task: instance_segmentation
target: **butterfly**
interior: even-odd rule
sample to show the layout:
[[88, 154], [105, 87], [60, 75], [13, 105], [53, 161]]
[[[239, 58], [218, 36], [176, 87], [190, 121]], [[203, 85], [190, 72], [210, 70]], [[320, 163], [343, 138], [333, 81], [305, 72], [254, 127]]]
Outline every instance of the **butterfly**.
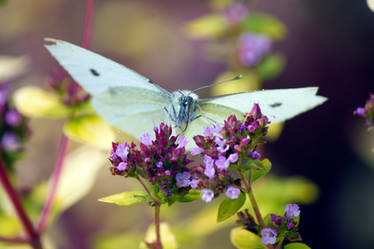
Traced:
[[246, 92], [202, 99], [194, 92], [189, 90], [178, 90], [174, 92], [169, 92], [149, 79], [124, 66], [93, 52], [67, 42], [50, 38], [45, 38], [45, 47], [59, 63], [71, 76], [77, 82], [92, 96], [91, 104], [97, 113], [110, 124], [135, 137], [140, 137], [144, 132], [148, 132], [162, 122], [173, 125], [177, 133], [181, 133], [191, 139], [194, 135], [202, 134], [204, 129], [214, 122], [222, 123], [229, 115], [234, 114], [238, 117], [242, 117], [244, 113], [249, 112], [255, 102], [259, 104], [263, 114], [267, 115], [272, 124], [290, 119], [299, 114], [309, 110], [325, 102], [327, 98], [316, 95], [318, 87], [310, 87], [287, 89], [265, 90]]

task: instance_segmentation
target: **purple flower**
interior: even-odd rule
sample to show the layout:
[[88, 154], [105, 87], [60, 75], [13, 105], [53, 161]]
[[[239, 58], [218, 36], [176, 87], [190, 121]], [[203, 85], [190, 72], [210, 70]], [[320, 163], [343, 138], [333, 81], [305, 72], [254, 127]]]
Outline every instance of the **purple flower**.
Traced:
[[210, 189], [202, 189], [201, 194], [201, 196], [202, 200], [208, 203], [209, 202], [211, 202], [214, 197], [214, 192]]
[[13, 127], [18, 126], [20, 123], [22, 119], [22, 117], [18, 111], [16, 110], [9, 110], [5, 115], [5, 120], [7, 124]]
[[198, 147], [194, 148], [193, 148], [190, 153], [193, 157], [194, 156], [202, 153], [204, 150]]
[[127, 157], [129, 153], [129, 147], [127, 143], [123, 143], [118, 145], [116, 150], [115, 155], [122, 159], [124, 161], [128, 160], [127, 159]]
[[192, 179], [190, 182], [190, 187], [193, 189], [197, 189], [198, 188], [199, 180], [197, 179]]
[[208, 164], [205, 168], [204, 173], [204, 175], [211, 179], [214, 178], [215, 174], [215, 169], [213, 165], [212, 164]]
[[273, 229], [269, 228], [265, 228], [261, 230], [261, 234], [262, 236], [261, 241], [265, 244], [274, 244], [276, 240], [277, 234], [277, 232]]
[[177, 148], [184, 148], [189, 142], [187, 138], [188, 137], [182, 136], [181, 136], [177, 138], [177, 144], [178, 144]]
[[231, 163], [233, 163], [237, 162], [238, 158], [238, 153], [232, 153], [234, 154], [230, 154], [227, 160]]
[[225, 17], [230, 24], [235, 24], [239, 22], [244, 19], [247, 15], [248, 14], [248, 10], [246, 6], [243, 4], [238, 2], [233, 4], [229, 7], [230, 8], [225, 9], [223, 13]]
[[156, 167], [158, 168], [162, 168], [163, 167], [163, 163], [160, 161], [156, 163]]
[[240, 189], [237, 188], [232, 186], [229, 186], [227, 189], [225, 194], [228, 198], [233, 199], [237, 199], [239, 197], [240, 193]]
[[227, 159], [223, 156], [221, 156], [215, 161], [215, 165], [219, 168], [218, 169], [222, 170], [226, 170], [228, 167], [230, 163], [230, 161], [226, 160]]
[[291, 229], [295, 226], [294, 223], [290, 222], [287, 224], [287, 228], [290, 229]]
[[188, 187], [190, 184], [190, 172], [186, 172], [188, 171], [181, 173], [177, 173], [176, 176], [176, 182], [178, 183], [176, 183], [178, 187]]
[[258, 151], [254, 151], [252, 152], [251, 153], [251, 157], [254, 159], [259, 159], [261, 157], [260, 153], [256, 152]]
[[146, 133], [143, 134], [140, 138], [140, 142], [147, 146], [151, 145], [152, 143], [152, 135], [146, 132]]
[[365, 112], [365, 108], [361, 107], [358, 107], [354, 112], [354, 114], [362, 116], [364, 116]]
[[244, 33], [246, 34], [242, 34], [239, 38], [239, 60], [243, 65], [248, 66], [252, 66], [258, 63], [263, 57], [266, 53], [270, 52], [272, 43], [271, 44], [271, 40], [267, 37], [263, 35], [254, 34], [250, 33]]
[[221, 153], [222, 153], [226, 152], [229, 148], [229, 145], [225, 143], [227, 143], [227, 142], [224, 138], [220, 137], [215, 137], [214, 142], [215, 140], [215, 142], [218, 146], [217, 145], [217, 150]]
[[298, 205], [296, 204], [287, 204], [286, 208], [285, 209], [285, 214], [286, 218], [291, 219], [300, 215], [300, 210]]
[[222, 128], [218, 122], [215, 125], [206, 127], [206, 128], [203, 133], [206, 136], [208, 136], [212, 138], [214, 134], [215, 133], [219, 133], [222, 129]]
[[8, 132], [4, 134], [1, 140], [1, 144], [4, 149], [10, 151], [17, 151], [20, 147], [19, 139], [17, 135], [11, 132]]
[[127, 162], [120, 162], [118, 166], [117, 167], [118, 170], [123, 171], [127, 169]]
[[214, 159], [211, 159], [213, 158], [207, 155], [204, 155], [204, 163], [206, 167], [213, 167], [214, 163]]

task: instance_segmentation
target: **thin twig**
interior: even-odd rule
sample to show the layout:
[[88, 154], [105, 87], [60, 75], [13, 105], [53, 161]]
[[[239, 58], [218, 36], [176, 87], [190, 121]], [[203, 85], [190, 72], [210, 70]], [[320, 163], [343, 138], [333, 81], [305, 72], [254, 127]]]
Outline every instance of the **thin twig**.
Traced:
[[49, 217], [51, 210], [53, 204], [55, 199], [59, 183], [63, 168], [65, 156], [66, 154], [68, 143], [68, 138], [63, 134], [62, 136], [60, 148], [57, 162], [55, 170], [53, 174], [53, 177], [50, 190], [42, 212], [41, 217], [38, 223], [37, 229], [38, 233], [42, 233], [45, 227]]
[[83, 36], [82, 47], [88, 49], [90, 48], [91, 40], [92, 26], [94, 10], [95, 0], [87, 0], [87, 4], [85, 21], [84, 34]]
[[160, 231], [160, 205], [156, 205], [155, 208], [155, 224], [156, 240], [156, 249], [162, 249], [162, 245]]
[[35, 230], [31, 222], [22, 205], [18, 194], [11, 184], [2, 161], [0, 159], [0, 179], [1, 183], [11, 202], [15, 210], [17, 215], [21, 222], [29, 238], [27, 240], [29, 243], [36, 238], [38, 238], [38, 234]]

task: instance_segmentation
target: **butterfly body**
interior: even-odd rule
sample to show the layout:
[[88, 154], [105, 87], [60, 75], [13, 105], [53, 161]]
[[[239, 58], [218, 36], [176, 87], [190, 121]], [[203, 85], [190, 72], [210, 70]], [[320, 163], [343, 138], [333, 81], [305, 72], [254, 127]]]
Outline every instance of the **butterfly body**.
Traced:
[[326, 101], [325, 97], [316, 95], [318, 87], [308, 87], [288, 89], [265, 90], [252, 92], [246, 92], [204, 99], [200, 99], [195, 93], [189, 90], [181, 90], [170, 92], [153, 82], [149, 79], [124, 66], [95, 53], [64, 41], [46, 38], [46, 48], [66, 70], [76, 82], [80, 84], [92, 97], [91, 103], [96, 112], [110, 124], [135, 137], [139, 137], [145, 132], [149, 132], [163, 121], [177, 128], [175, 133], [183, 133], [191, 140], [194, 135], [202, 134], [204, 128], [214, 122], [222, 123], [229, 115], [234, 114], [241, 118], [245, 112], [249, 112], [254, 103], [258, 103], [263, 113], [268, 116], [272, 123], [282, 122], [319, 105]]

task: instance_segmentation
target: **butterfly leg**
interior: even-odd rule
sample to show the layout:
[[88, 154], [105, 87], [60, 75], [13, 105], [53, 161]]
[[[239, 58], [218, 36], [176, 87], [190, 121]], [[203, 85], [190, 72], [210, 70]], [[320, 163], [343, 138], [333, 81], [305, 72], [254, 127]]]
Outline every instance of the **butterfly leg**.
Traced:
[[200, 105], [197, 104], [197, 108], [198, 108], [201, 114], [202, 115], [198, 115], [199, 118], [200, 116], [203, 117], [209, 121], [207, 122], [212, 122], [210, 123], [215, 124], [216, 122], [216, 121], [206, 116], [202, 110], [200, 106]]

